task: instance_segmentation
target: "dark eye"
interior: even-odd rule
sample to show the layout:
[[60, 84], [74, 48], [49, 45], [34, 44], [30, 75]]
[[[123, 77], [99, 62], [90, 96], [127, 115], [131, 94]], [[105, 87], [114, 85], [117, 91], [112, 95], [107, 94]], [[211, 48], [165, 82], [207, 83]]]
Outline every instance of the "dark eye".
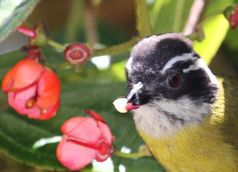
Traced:
[[175, 73], [171, 75], [168, 77], [168, 85], [172, 88], [178, 88], [180, 86], [182, 78], [182, 75], [179, 73]]

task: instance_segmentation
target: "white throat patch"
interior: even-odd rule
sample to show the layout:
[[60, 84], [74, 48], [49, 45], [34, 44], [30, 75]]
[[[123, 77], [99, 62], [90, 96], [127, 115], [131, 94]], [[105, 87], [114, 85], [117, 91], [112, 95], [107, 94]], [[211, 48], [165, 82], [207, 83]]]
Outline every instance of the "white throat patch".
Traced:
[[211, 105], [207, 103], [204, 103], [198, 106], [194, 103], [192, 103], [190, 99], [186, 97], [184, 97], [177, 100], [166, 100], [155, 101], [150, 104], [141, 106], [141, 107], [133, 111], [133, 116], [137, 129], [153, 137], [160, 138], [164, 136], [171, 136], [184, 126], [186, 125], [197, 124], [201, 122], [205, 116], [210, 115]]

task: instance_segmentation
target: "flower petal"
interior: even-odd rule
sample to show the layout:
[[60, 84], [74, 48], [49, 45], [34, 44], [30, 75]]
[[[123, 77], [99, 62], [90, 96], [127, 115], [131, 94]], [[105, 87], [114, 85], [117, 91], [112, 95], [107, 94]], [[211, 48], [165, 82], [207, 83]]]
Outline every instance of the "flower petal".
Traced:
[[29, 109], [26, 108], [26, 104], [27, 100], [28, 100], [34, 97], [36, 93], [36, 85], [34, 85], [32, 86], [27, 88], [19, 91], [17, 92], [9, 92], [8, 95], [8, 101], [9, 105], [15, 109], [18, 113], [22, 114], [26, 114]]
[[37, 81], [44, 70], [44, 67], [40, 64], [38, 63], [34, 60], [29, 58], [25, 58], [17, 63], [12, 69], [12, 76], [13, 82], [12, 89], [17, 90], [27, 87]]
[[67, 136], [76, 138], [79, 140], [89, 143], [93, 144], [96, 143], [101, 136], [101, 131], [100, 131], [96, 122], [93, 118], [85, 117], [75, 117], [66, 121], [61, 128], [61, 131]]
[[60, 81], [55, 73], [50, 70], [51, 69], [46, 68], [39, 81], [38, 86], [38, 92], [39, 96], [37, 101], [37, 105], [42, 108], [48, 108], [55, 105], [57, 102], [59, 98], [60, 94]]
[[104, 139], [105, 139], [108, 144], [112, 144], [112, 143], [114, 140], [114, 136], [112, 134], [110, 129], [107, 124], [100, 122], [98, 122], [98, 124]]
[[39, 119], [41, 115], [41, 110], [38, 108], [40, 107], [34, 106], [31, 108], [26, 110], [26, 114], [29, 118], [34, 119]]
[[75, 143], [67, 140], [67, 137], [64, 137], [57, 147], [57, 157], [61, 164], [70, 169], [71, 170], [78, 170], [83, 168], [89, 164], [95, 158], [96, 154], [95, 155], [95, 150]]
[[12, 74], [12, 70], [9, 70], [5, 76], [4, 77], [2, 81], [2, 88], [3, 92], [8, 92], [11, 88], [13, 84]]
[[[45, 113], [43, 108], [43, 112], [42, 110], [40, 117], [37, 119], [42, 120], [47, 120], [55, 116], [57, 111], [58, 111], [59, 105], [60, 105], [60, 101], [58, 100], [54, 106], [53, 106], [48, 109], [47, 108]], [[31, 115], [30, 113], [29, 115]]]
[[8, 104], [20, 114], [23, 115], [25, 115], [25, 108], [23, 109], [19, 109], [15, 102], [15, 93], [11, 92], [9, 92], [8, 95]]
[[111, 157], [112, 149], [112, 144], [108, 144], [108, 143], [104, 141], [106, 140], [99, 140], [97, 144], [97, 148], [96, 155], [95, 159], [100, 162], [102, 162], [106, 160], [110, 155]]

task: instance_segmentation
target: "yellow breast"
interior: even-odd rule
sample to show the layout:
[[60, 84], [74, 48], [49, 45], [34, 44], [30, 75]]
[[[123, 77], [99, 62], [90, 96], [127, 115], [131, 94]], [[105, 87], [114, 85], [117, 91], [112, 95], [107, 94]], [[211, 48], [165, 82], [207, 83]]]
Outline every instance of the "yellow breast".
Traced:
[[149, 147], [154, 156], [158, 159], [167, 170], [172, 172], [179, 171], [185, 172], [204, 171], [224, 171], [222, 172], [237, 171], [238, 169], [238, 152], [231, 144], [225, 143], [222, 134], [215, 128], [210, 128], [206, 126], [200, 126], [198, 127], [192, 127], [185, 129], [172, 138], [165, 138], [157, 140], [148, 136], [146, 136], [141, 133], [143, 138]]

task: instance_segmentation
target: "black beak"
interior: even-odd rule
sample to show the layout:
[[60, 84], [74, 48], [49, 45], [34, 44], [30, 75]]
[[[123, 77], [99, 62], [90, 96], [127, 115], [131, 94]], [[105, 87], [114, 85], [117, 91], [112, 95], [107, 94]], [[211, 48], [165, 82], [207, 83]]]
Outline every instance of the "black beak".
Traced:
[[139, 106], [149, 103], [151, 96], [149, 96], [146, 92], [146, 90], [144, 90], [143, 85], [143, 84], [139, 82], [139, 83], [134, 85], [132, 89], [130, 90], [128, 95], [127, 96], [128, 103], [129, 103], [134, 106]]

